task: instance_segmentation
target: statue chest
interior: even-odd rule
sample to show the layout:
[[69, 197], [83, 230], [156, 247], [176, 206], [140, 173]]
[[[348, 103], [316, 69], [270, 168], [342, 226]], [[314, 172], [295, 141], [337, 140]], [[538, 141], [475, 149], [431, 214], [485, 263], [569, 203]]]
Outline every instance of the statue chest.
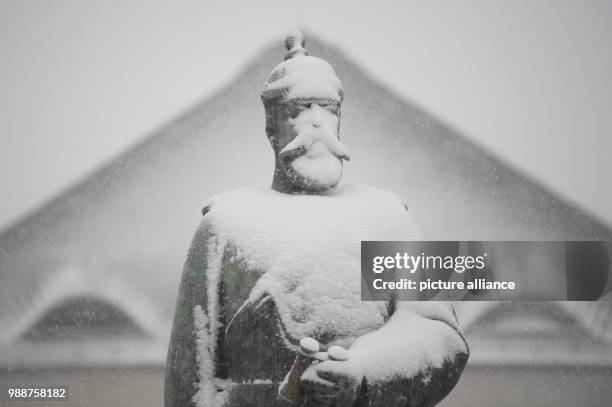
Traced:
[[388, 317], [387, 304], [361, 301], [360, 249], [362, 240], [417, 240], [420, 235], [402, 201], [394, 195], [373, 188], [358, 186], [348, 186], [328, 196], [290, 196], [273, 191], [254, 188], [243, 189], [213, 199], [208, 217], [223, 248], [224, 269], [222, 273], [226, 300], [230, 303], [226, 310], [229, 324], [239, 311], [256, 306], [264, 299], [273, 303], [284, 339], [294, 343], [306, 336], [312, 336], [323, 342], [349, 346], [355, 338], [382, 326]]
[[225, 299], [226, 307], [228, 322], [237, 323], [236, 314], [259, 307], [264, 303], [271, 303], [274, 310], [269, 316], [273, 321], [272, 329], [280, 329], [281, 333], [288, 342], [296, 345], [302, 337], [313, 337], [324, 343], [348, 346], [358, 337], [382, 326], [388, 317], [387, 303], [381, 302], [361, 302], [361, 281], [359, 257], [351, 255], [351, 249], [343, 252], [331, 252], [325, 257], [318, 251], [303, 252], [303, 256], [297, 257], [280, 253], [273, 257], [268, 267], [262, 269], [245, 267], [245, 263], [236, 257], [236, 262], [228, 263], [222, 277]]

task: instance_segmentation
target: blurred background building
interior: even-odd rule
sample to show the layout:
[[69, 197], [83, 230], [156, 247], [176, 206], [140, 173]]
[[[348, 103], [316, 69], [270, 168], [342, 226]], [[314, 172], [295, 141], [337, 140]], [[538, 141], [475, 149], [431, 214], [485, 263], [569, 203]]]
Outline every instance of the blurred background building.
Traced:
[[[0, 385], [31, 383], [69, 385], [69, 405], [106, 406], [150, 406], [162, 404], [164, 363], [182, 265], [204, 201], [212, 195], [247, 184], [268, 184], [272, 176], [273, 157], [264, 132], [264, 112], [258, 97], [262, 83], [284, 54], [281, 44], [262, 51], [233, 81], [40, 208], [3, 231], [0, 242]], [[525, 240], [612, 239], [612, 229], [579, 208], [568, 203], [458, 133], [438, 119], [379, 84], [338, 50], [312, 38], [308, 43], [309, 52], [332, 62], [345, 87], [341, 135], [352, 156], [342, 182], [361, 182], [401, 194], [428, 240]], [[471, 360], [456, 390], [444, 402], [443, 406], [608, 405], [612, 397], [612, 301], [609, 297], [594, 303], [459, 303], [457, 309], [472, 350]]]

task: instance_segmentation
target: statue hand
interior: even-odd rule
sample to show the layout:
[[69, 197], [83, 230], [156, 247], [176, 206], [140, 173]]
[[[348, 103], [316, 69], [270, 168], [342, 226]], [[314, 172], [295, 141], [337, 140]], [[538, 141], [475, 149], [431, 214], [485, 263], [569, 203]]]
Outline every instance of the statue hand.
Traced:
[[319, 363], [315, 362], [307, 369], [301, 377], [300, 381], [305, 397], [304, 404], [309, 407], [321, 406], [338, 407], [348, 407], [352, 406], [359, 392], [363, 377], [358, 368], [350, 361], [335, 361], [329, 360]]

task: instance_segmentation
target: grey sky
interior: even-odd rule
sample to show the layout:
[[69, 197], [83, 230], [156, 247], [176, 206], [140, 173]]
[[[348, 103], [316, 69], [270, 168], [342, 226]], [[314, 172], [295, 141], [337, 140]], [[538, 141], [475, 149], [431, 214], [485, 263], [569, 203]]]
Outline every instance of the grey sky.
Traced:
[[13, 1], [1, 0], [0, 11], [0, 228], [36, 207], [190, 105], [230, 81], [247, 61], [271, 41], [281, 41], [289, 28], [302, 27], [343, 50], [376, 78], [425, 108], [561, 194], [612, 224], [610, 109], [612, 105], [612, 2], [583, 2], [541, 1], [395, 2], [377, 1], [358, 6], [353, 2], [304, 1], [292, 3], [284, 1], [250, 2], [211, 2]]

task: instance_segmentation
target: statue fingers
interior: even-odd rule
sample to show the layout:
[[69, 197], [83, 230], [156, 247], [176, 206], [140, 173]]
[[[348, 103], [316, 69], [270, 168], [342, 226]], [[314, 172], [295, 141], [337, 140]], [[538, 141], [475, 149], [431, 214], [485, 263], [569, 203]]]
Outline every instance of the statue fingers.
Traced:
[[317, 378], [316, 379], [306, 378], [303, 377], [300, 382], [304, 393], [307, 394], [336, 394], [340, 387], [336, 383], [329, 381]]

